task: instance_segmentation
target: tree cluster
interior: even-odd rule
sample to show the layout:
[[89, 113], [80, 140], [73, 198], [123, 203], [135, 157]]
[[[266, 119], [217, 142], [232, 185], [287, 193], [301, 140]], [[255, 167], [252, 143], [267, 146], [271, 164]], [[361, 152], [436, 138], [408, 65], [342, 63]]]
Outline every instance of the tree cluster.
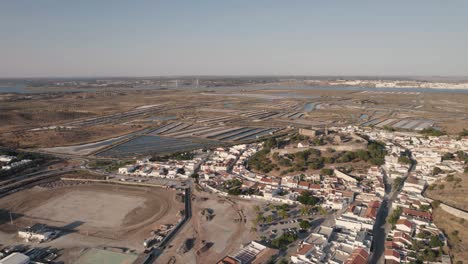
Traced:
[[402, 212], [402, 208], [401, 207], [397, 207], [388, 218], [387, 220], [392, 226], [393, 227], [395, 226], [397, 221], [398, 221], [400, 217]]
[[431, 128], [426, 128], [420, 131], [421, 134], [428, 136], [441, 136], [446, 134], [445, 132], [438, 130], [434, 128], [430, 127]]
[[307, 191], [306, 191], [302, 193], [301, 194], [297, 199], [301, 204], [307, 205], [314, 206], [320, 202], [319, 198], [313, 196], [311, 192]]
[[152, 162], [156, 161], [160, 161], [177, 160], [191, 160], [194, 158], [195, 154], [191, 152], [175, 152], [175, 153], [168, 155], [161, 156], [157, 155], [154, 155], [148, 160]]
[[283, 234], [277, 238], [272, 240], [271, 243], [272, 246], [278, 249], [283, 249], [293, 242], [297, 239], [297, 235], [293, 233], [285, 233]]

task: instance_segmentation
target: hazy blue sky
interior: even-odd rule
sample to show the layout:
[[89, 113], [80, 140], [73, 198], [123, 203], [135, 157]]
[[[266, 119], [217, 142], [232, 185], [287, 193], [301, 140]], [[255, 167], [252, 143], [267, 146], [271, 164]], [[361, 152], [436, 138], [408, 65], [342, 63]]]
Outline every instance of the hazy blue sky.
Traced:
[[75, 1], [53, 0], [0, 0], [0, 77], [50, 76], [126, 76], [191, 75], [446, 75], [468, 75], [468, 0], [443, 0], [339, 1], [325, 0], [289, 1], [221, 0], [205, 1], [201, 0], [181, 1], [174, 0], [156, 1], [79, 0]]

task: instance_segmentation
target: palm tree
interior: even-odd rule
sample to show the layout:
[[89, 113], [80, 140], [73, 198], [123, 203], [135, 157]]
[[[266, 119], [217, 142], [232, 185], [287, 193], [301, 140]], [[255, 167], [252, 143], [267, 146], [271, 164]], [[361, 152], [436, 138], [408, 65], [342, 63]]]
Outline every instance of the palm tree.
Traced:
[[268, 223], [272, 223], [274, 221], [274, 217], [271, 215], [270, 215], [266, 218], [266, 222]]
[[302, 216], [309, 215], [310, 213], [310, 208], [306, 206], [303, 206], [302, 208], [301, 206], [300, 213]]
[[280, 217], [284, 218], [282, 219], [287, 219], [289, 216], [287, 212], [283, 209], [281, 209], [278, 213]]
[[257, 213], [257, 215], [256, 219], [257, 223], [261, 222], [265, 222], [265, 217], [264, 219], [263, 213]]
[[252, 219], [252, 224], [253, 226], [257, 226], [258, 224], [258, 220], [256, 219]]
[[260, 206], [259, 205], [255, 205], [254, 208], [255, 212], [260, 212]]
[[253, 225], [250, 229], [250, 233], [256, 233], [257, 232], [257, 228], [254, 226]]

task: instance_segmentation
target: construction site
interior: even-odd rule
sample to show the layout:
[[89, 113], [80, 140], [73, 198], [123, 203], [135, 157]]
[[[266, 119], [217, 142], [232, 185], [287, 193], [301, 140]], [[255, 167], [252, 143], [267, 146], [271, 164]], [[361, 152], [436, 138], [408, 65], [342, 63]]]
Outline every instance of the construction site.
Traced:
[[252, 226], [252, 221], [255, 217], [254, 206], [258, 203], [229, 197], [224, 197], [204, 191], [198, 185], [194, 190], [192, 197], [192, 216], [189, 223], [182, 228], [179, 235], [171, 242], [170, 245], [157, 260], [161, 263], [170, 263], [171, 259], [177, 263], [210, 263], [227, 255], [236, 252], [243, 245], [254, 239], [258, 239], [258, 234], [250, 231]]

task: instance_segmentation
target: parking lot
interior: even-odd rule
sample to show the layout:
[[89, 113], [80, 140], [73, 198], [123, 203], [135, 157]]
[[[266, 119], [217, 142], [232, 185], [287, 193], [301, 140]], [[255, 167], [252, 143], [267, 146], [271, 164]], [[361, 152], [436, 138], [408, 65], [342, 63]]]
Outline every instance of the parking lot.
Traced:
[[[300, 237], [307, 234], [309, 230], [315, 226], [315, 223], [319, 222], [324, 219], [319, 213], [312, 209], [308, 214], [301, 214], [301, 207], [296, 205], [274, 205], [270, 204], [257, 209], [257, 214], [258, 226], [257, 230], [259, 235], [268, 239], [268, 240], [277, 238], [283, 234], [294, 234]], [[310, 224], [309, 228], [302, 229], [300, 226], [301, 221], [306, 221]]]
[[59, 250], [54, 248], [44, 247], [30, 247], [26, 245], [14, 245], [5, 247], [0, 250], [0, 259], [9, 255], [13, 253], [21, 253], [29, 256], [31, 260], [40, 263], [50, 263], [54, 261], [58, 256]]

